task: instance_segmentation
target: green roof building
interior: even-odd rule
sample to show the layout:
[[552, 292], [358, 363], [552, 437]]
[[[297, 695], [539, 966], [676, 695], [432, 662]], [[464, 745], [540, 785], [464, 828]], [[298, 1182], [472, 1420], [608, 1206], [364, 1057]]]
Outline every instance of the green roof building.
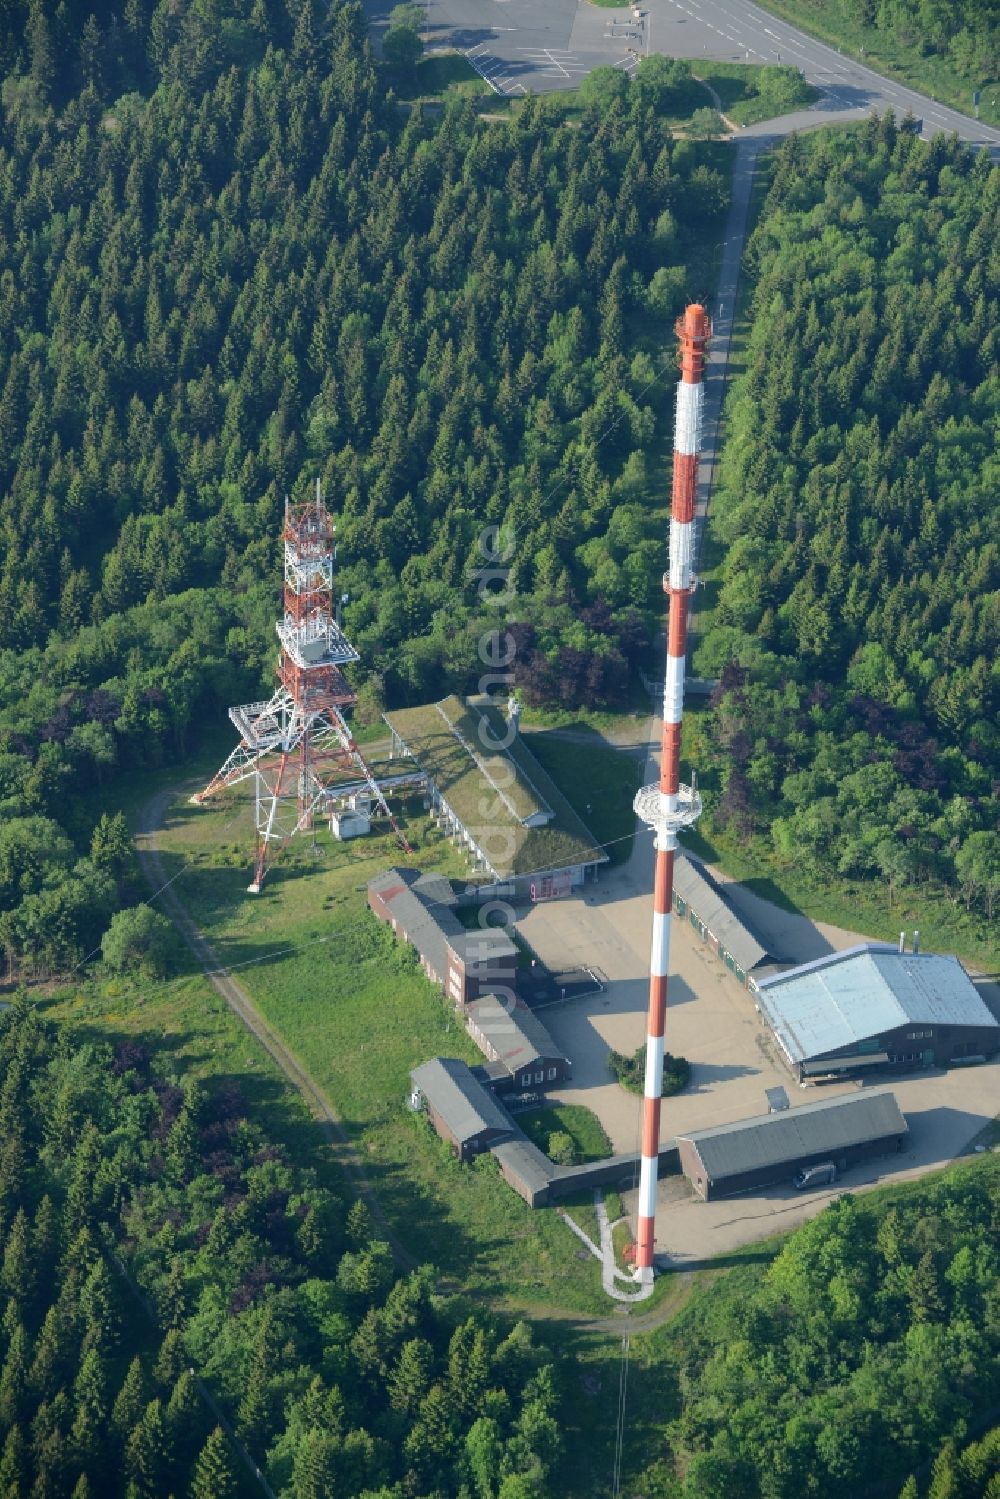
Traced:
[[452, 836], [467, 848], [477, 871], [514, 894], [527, 894], [539, 899], [568, 892], [608, 857], [500, 710], [486, 703], [467, 704], [453, 694], [440, 702], [384, 714], [393, 736], [393, 752], [411, 758], [426, 776], [431, 811]]

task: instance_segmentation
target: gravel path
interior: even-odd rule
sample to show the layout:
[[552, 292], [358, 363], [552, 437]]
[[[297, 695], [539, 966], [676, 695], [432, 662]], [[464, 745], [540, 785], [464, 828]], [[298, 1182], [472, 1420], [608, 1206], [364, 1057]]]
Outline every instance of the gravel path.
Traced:
[[418, 1264], [394, 1234], [365, 1175], [360, 1158], [330, 1100], [265, 1019], [241, 984], [229, 973], [179, 897], [173, 884], [169, 885], [156, 839], [164, 814], [181, 787], [158, 792], [142, 809], [137, 839], [138, 860], [145, 879], [159, 901], [210, 984], [270, 1056], [279, 1069], [301, 1095], [329, 1145], [336, 1162], [368, 1207], [381, 1236], [389, 1243], [398, 1267], [407, 1272]]

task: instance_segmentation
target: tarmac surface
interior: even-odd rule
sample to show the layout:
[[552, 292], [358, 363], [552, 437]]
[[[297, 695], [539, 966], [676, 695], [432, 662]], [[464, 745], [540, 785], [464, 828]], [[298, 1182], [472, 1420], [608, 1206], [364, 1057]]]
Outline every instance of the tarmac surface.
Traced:
[[[548, 92], [574, 88], [594, 67], [612, 65], [631, 73], [643, 56], [657, 53], [685, 59], [790, 64], [801, 69], [807, 81], [822, 92], [813, 108], [748, 128], [745, 133], [773, 137], [818, 124], [860, 118], [872, 110], [894, 109], [901, 116], [909, 111], [924, 122], [924, 135], [956, 132], [961, 139], [984, 144], [1000, 155], [1000, 132], [881, 75], [834, 48], [816, 40], [746, 0], [639, 0], [637, 19], [632, 7], [604, 8], [580, 0], [423, 0], [427, 50], [455, 49], [463, 53], [499, 96], [515, 97], [530, 92]], [[377, 43], [396, 0], [363, 0]]]

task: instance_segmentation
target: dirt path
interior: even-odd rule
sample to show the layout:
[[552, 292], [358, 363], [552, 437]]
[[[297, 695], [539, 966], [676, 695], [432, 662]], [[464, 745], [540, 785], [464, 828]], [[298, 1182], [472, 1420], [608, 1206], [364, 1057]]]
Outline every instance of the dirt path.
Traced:
[[336, 1161], [367, 1205], [381, 1235], [389, 1242], [398, 1267], [408, 1272], [418, 1264], [391, 1229], [364, 1172], [361, 1160], [330, 1100], [264, 1018], [240, 983], [228, 972], [167, 879], [156, 838], [165, 811], [183, 787], [160, 791], [142, 810], [136, 842], [139, 862], [144, 877], [173, 923], [210, 984], [265, 1050], [290, 1083], [298, 1090], [325, 1137]]

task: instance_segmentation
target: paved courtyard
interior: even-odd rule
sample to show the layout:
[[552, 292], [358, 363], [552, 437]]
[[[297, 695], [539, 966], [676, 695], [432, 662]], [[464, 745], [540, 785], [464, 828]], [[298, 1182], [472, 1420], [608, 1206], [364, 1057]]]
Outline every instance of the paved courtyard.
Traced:
[[[590, 1107], [599, 1116], [616, 1152], [634, 1152], [639, 1146], [641, 1100], [623, 1090], [612, 1078], [606, 1061], [609, 1047], [630, 1054], [644, 1043], [646, 1017], [652, 881], [652, 835], [640, 831], [629, 864], [606, 874], [576, 897], [533, 907], [517, 925], [544, 961], [556, 968], [574, 962], [593, 966], [606, 980], [605, 992], [540, 1010], [541, 1017], [573, 1063], [573, 1081], [550, 1096]], [[660, 1187], [657, 1250], [685, 1263], [718, 1254], [804, 1221], [840, 1190], [921, 1173], [958, 1155], [1000, 1109], [1000, 1060], [981, 1067], [882, 1079], [872, 1086], [891, 1086], [910, 1125], [910, 1142], [904, 1155], [864, 1163], [846, 1174], [835, 1188], [802, 1194], [783, 1187], [708, 1204], [692, 1197], [683, 1178], [667, 1178]], [[673, 922], [666, 1047], [692, 1062], [691, 1084], [681, 1095], [663, 1101], [661, 1139], [664, 1143], [680, 1131], [731, 1122], [766, 1111], [765, 1089], [780, 1084], [787, 1089], [792, 1107], [856, 1090], [855, 1083], [800, 1089], [775, 1054], [751, 997], [686, 923]], [[779, 950], [795, 961], [806, 961], [865, 940], [864, 936], [790, 914], [738, 888], [738, 903]], [[646, 765], [647, 782], [659, 774], [655, 755]], [[983, 994], [997, 1009], [997, 990], [987, 985]]]

